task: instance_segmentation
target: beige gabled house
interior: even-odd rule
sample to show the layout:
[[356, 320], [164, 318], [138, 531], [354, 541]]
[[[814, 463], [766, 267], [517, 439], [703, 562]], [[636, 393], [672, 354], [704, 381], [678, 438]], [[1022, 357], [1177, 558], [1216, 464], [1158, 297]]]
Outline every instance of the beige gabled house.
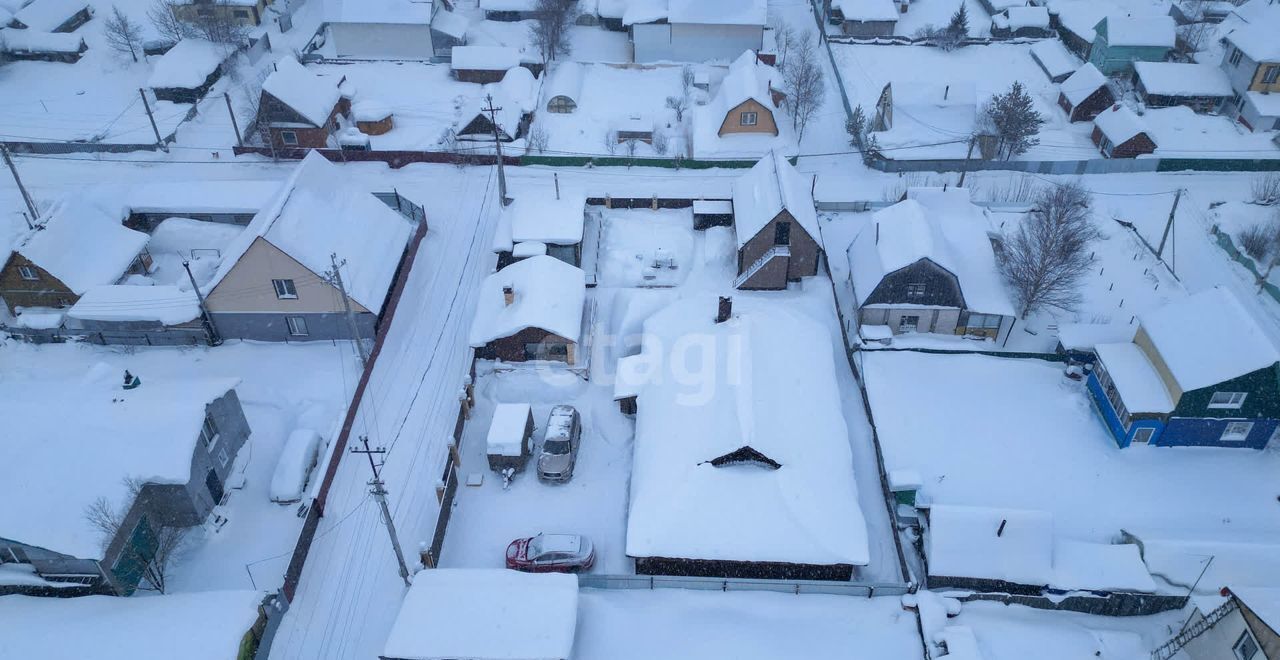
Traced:
[[776, 114], [785, 95], [778, 89], [782, 87], [781, 77], [777, 69], [760, 62], [754, 52], [746, 51], [732, 63], [714, 98], [716, 117], [723, 117], [717, 134], [722, 137], [734, 133], [767, 133], [776, 136], [779, 132]]

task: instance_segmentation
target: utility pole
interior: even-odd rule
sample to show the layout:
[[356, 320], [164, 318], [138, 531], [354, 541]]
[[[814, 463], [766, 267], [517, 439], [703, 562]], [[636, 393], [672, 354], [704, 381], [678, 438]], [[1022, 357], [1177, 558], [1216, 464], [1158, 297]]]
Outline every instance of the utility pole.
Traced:
[[38, 210], [32, 198], [25, 187], [20, 177], [17, 169], [12, 159], [9, 151], [6, 145], [0, 143], [0, 155], [10, 170], [18, 188], [31, 216], [31, 222], [38, 222], [40, 217]]
[[228, 92], [224, 92], [224, 98], [237, 140], [237, 146], [243, 147], [243, 140], [233, 108]]
[[331, 253], [332, 270], [326, 273], [331, 284], [338, 288], [341, 294], [346, 317], [351, 335], [356, 345], [362, 366], [366, 365], [368, 358], [350, 302], [345, 286], [340, 273], [340, 267], [345, 265], [346, 261], [338, 262], [336, 253]]
[[160, 134], [144, 90], [140, 88], [138, 90], [155, 135], [157, 146], [163, 151], [168, 152], [168, 148], [164, 143]]
[[495, 141], [500, 200], [503, 206], [508, 205], [507, 191], [502, 150], [502, 143], [499, 133], [499, 128], [496, 118], [496, 112], [502, 109], [501, 107], [493, 107], [492, 95], [486, 95], [486, 99], [488, 106], [482, 110], [489, 113], [490, 115]]
[[387, 492], [384, 483], [380, 478], [379, 464], [374, 461], [373, 454], [385, 455], [387, 450], [381, 447], [374, 449], [369, 448], [369, 438], [363, 435], [359, 436], [364, 448], [351, 447], [350, 452], [354, 454], [366, 454], [374, 477], [368, 482], [371, 487], [370, 492], [378, 503], [382, 517], [389, 534], [391, 542], [398, 564], [399, 573], [406, 586], [410, 586], [409, 571], [406, 564], [386, 499]]
[[1161, 257], [1175, 219], [1176, 212], [1183, 190], [1181, 188], [1176, 191], [1175, 199], [1168, 218], [1156, 255], [1158, 259]]
[[217, 330], [211, 315], [206, 307], [205, 300], [198, 285], [195, 280], [189, 266], [189, 261], [184, 260], [183, 265], [197, 298], [202, 315], [202, 319], [210, 346], [220, 346], [223, 342]]
[[965, 178], [969, 169], [969, 165], [974, 147], [976, 142], [976, 136], [971, 136], [969, 142], [965, 162], [965, 166], [963, 170], [957, 187], [964, 187]]
[[558, 180], [558, 172], [553, 173], [553, 177], [555, 186], [555, 190], [556, 200], [560, 200], [560, 190]]

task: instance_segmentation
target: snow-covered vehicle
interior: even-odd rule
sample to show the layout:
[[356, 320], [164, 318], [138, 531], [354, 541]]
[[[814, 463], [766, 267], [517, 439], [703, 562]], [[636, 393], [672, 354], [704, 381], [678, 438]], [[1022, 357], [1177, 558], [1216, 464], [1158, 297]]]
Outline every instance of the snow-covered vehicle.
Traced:
[[594, 564], [595, 554], [592, 542], [585, 536], [574, 534], [553, 534], [541, 533], [536, 536], [513, 540], [506, 549], [506, 566], [511, 569], [528, 572], [578, 572], [589, 571]]
[[581, 427], [579, 412], [572, 406], [566, 405], [558, 405], [552, 408], [548, 420], [541, 451], [537, 461], [538, 476], [541, 480], [560, 482], [567, 482], [572, 478], [580, 445]]
[[310, 475], [318, 460], [318, 452], [322, 438], [316, 431], [309, 429], [297, 429], [291, 433], [278, 461], [271, 481], [270, 494], [272, 501], [284, 504], [300, 501]]

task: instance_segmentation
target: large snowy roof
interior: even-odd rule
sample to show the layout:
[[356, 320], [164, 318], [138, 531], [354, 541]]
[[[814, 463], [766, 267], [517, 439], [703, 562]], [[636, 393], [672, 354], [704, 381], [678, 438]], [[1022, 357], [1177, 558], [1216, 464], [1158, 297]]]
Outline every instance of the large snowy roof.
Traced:
[[226, 276], [259, 236], [318, 275], [332, 269], [330, 255], [334, 253], [347, 263], [341, 269], [344, 284], [350, 297], [371, 312], [378, 313], [391, 285], [402, 255], [413, 230], [408, 221], [364, 190], [352, 184], [341, 169], [312, 150], [303, 160], [277, 194], [276, 199], [256, 215], [246, 229], [228, 246], [219, 269], [208, 285], [210, 291]]
[[274, 72], [269, 75], [263, 83], [262, 89], [295, 111], [315, 126], [324, 126], [341, 96], [336, 79], [317, 75], [305, 69], [292, 55], [281, 58], [276, 64]]
[[151, 88], [175, 88], [192, 89], [200, 87], [205, 81], [221, 64], [224, 58], [224, 52], [221, 46], [202, 39], [187, 38], [180, 41], [157, 60], [147, 84]]
[[[626, 545], [627, 556], [864, 565], [869, 561], [866, 526], [859, 506], [846, 425], [836, 381], [832, 338], [827, 328], [786, 303], [747, 297], [734, 299], [734, 318], [716, 325], [717, 298], [700, 295], [677, 301], [645, 321], [641, 357], [649, 365], [648, 378], [630, 373], [638, 405]], [[693, 386], [684, 376], [679, 347], [696, 338], [703, 351], [701, 363], [708, 367]], [[751, 463], [712, 465], [712, 461], [748, 447], [781, 467]]]
[[521, 66], [509, 68], [501, 80], [486, 87], [491, 87], [498, 91], [510, 102], [514, 103], [522, 113], [531, 113], [537, 108], [538, 80], [528, 68]]
[[123, 373], [99, 364], [81, 380], [21, 380], [14, 378], [0, 381], [0, 418], [6, 419], [6, 432], [0, 443], [0, 537], [83, 558], [102, 557], [101, 534], [85, 519], [85, 509], [102, 496], [114, 507], [127, 506], [128, 487], [123, 480], [131, 477], [154, 483], [186, 484], [191, 476], [191, 461], [205, 414], [205, 406], [237, 386], [237, 379], [158, 381], [141, 374], [143, 386], [127, 391], [121, 388]]
[[106, 209], [77, 197], [60, 202], [49, 215], [42, 229], [36, 232], [16, 251], [50, 273], [76, 294], [82, 294], [92, 286], [115, 283], [147, 244], [147, 234], [123, 227], [122, 217], [116, 209]]
[[325, 20], [329, 22], [352, 23], [405, 24], [428, 24], [431, 20], [432, 4], [431, 0], [328, 0], [325, 5]]
[[734, 60], [716, 92], [713, 102], [716, 109], [717, 121], [723, 121], [725, 114], [747, 100], [753, 100], [768, 109], [776, 109], [770, 88], [782, 88], [780, 73], [775, 68], [759, 62], [755, 52], [745, 51]]
[[29, 29], [38, 31], [51, 32], [63, 24], [78, 12], [87, 8], [89, 4], [84, 0], [36, 0], [14, 14], [14, 19], [20, 22]]
[[1142, 349], [1132, 342], [1099, 343], [1093, 348], [1114, 384], [1128, 410], [1137, 413], [1167, 413], [1173, 410], [1174, 402], [1155, 367]]
[[511, 204], [502, 209], [502, 216], [495, 236], [494, 251], [509, 251], [516, 242], [536, 241], [548, 244], [569, 245], [580, 243], [583, 237], [585, 213], [585, 195], [579, 192], [562, 191], [558, 200], [550, 184], [545, 182], [536, 188], [530, 188], [515, 195]]
[[566, 659], [572, 656], [578, 613], [578, 585], [576, 576], [556, 573], [531, 574], [499, 569], [434, 569], [418, 573], [402, 604], [381, 656], [401, 660], [434, 660], [442, 658], [470, 658], [487, 660]]
[[244, 636], [257, 621], [263, 594], [255, 591], [206, 591], [148, 597], [126, 598], [98, 595], [73, 598], [56, 598], [13, 595], [0, 598], [0, 656], [8, 658], [39, 658], [43, 660], [77, 660], [85, 657], [100, 660], [223, 660], [237, 657]]
[[1055, 79], [1059, 76], [1073, 72], [1079, 64], [1079, 60], [1067, 50], [1059, 39], [1046, 39], [1035, 42], [1030, 48], [1031, 54], [1047, 71], [1050, 76]]
[[[42, 32], [37, 30], [25, 29], [3, 28], [0, 32], [0, 47], [6, 52], [57, 53], [77, 53], [82, 51], [85, 46], [82, 36], [77, 34]], [[0, 25], [7, 23], [0, 14]], [[0, 9], [1, 15], [4, 9]]]
[[794, 167], [775, 151], [770, 151], [755, 164], [750, 170], [735, 181], [733, 187], [733, 206], [735, 229], [738, 245], [742, 246], [756, 235], [783, 210], [788, 211], [800, 225], [815, 241], [819, 240], [816, 212], [810, 192], [810, 178], [799, 173]]
[[520, 51], [516, 48], [500, 46], [455, 46], [452, 50], [452, 55], [451, 65], [453, 70], [507, 70], [520, 65]]
[[[528, 328], [538, 328], [576, 342], [580, 341], [583, 310], [585, 301], [585, 275], [582, 270], [553, 257], [542, 255], [518, 261], [487, 277], [482, 283], [470, 337], [470, 346], [481, 347], [497, 339], [508, 337]], [[508, 285], [514, 289], [514, 303], [506, 305], [502, 287]]]
[[172, 285], [144, 286], [122, 285], [103, 285], [88, 289], [68, 311], [67, 316], [74, 319], [109, 321], [154, 321], [167, 325], [176, 325], [190, 321], [201, 315], [195, 293]]
[[926, 258], [956, 276], [967, 308], [973, 312], [1012, 315], [1014, 310], [998, 272], [988, 233], [989, 223], [982, 209], [971, 203], [968, 188], [913, 188], [908, 190], [908, 198], [873, 214], [870, 223], [857, 234], [847, 253], [859, 306], [864, 303], [885, 276]]
[[1163, 47], [1172, 48], [1175, 43], [1175, 24], [1171, 16], [1154, 14], [1153, 15], [1131, 16], [1111, 15], [1103, 19], [1106, 23], [1107, 41], [1110, 46]]
[[668, 21], [674, 24], [679, 23], [721, 25], [745, 25], [764, 26], [767, 21], [767, 0], [668, 0]]
[[1146, 133], [1150, 137], [1141, 118], [1129, 108], [1121, 104], [1116, 104], [1100, 113], [1094, 118], [1094, 123], [1114, 145], [1119, 145], [1124, 143], [1140, 134]]
[[1141, 324], [1175, 379], [1184, 392], [1210, 386], [1273, 365], [1280, 360], [1280, 353], [1238, 298], [1226, 288], [1218, 286], [1195, 294], [1140, 316]]
[[1232, 86], [1226, 74], [1219, 66], [1210, 64], [1158, 62], [1148, 62], [1136, 61], [1134, 66], [1137, 77], [1141, 79], [1142, 85], [1149, 94], [1175, 96], [1196, 96], [1227, 97], [1233, 94]]
[[892, 0], [835, 0], [831, 3], [833, 8], [839, 9], [846, 20], [861, 21], [891, 21], [896, 22], [899, 18], [899, 12], [897, 4]]
[[1107, 84], [1107, 79], [1093, 63], [1087, 62], [1061, 83], [1061, 92], [1074, 107], [1084, 101], [1099, 88]]
[[1280, 62], [1280, 42], [1275, 39], [1275, 27], [1280, 18], [1280, 6], [1269, 0], [1252, 0], [1231, 8], [1231, 13], [1220, 27], [1225, 39], [1234, 44], [1256, 62]]

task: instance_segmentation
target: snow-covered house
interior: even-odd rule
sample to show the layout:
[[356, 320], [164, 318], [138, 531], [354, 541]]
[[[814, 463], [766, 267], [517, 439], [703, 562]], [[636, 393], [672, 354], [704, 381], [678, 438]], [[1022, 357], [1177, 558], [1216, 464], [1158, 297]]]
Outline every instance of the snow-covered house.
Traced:
[[629, 3], [622, 24], [630, 26], [630, 36], [633, 47], [633, 60], [638, 63], [666, 61], [700, 62], [714, 60], [731, 60], [746, 50], [759, 52], [764, 46], [764, 28], [767, 22], [767, 0], [645, 0]]
[[72, 198], [59, 203], [48, 215], [41, 228], [12, 251], [0, 273], [0, 291], [10, 312], [20, 307], [64, 308], [73, 304], [92, 287], [116, 283], [129, 273], [145, 273], [151, 266], [151, 256], [144, 250], [149, 238], [146, 234], [126, 228], [121, 224], [122, 214], [113, 209], [105, 209], [83, 198]]
[[[237, 379], [155, 381], [146, 378], [136, 387], [124, 389], [123, 374], [100, 363], [79, 380], [8, 380], [0, 385], [0, 412], [6, 420], [8, 441], [0, 443], [0, 557], [29, 567], [31, 580], [16, 588], [0, 579], [0, 592], [46, 595], [79, 593], [130, 594], [145, 577], [161, 527], [198, 526], [223, 498], [237, 453], [251, 434], [235, 389]], [[99, 500], [121, 520], [109, 534], [102, 531], [85, 514]]]
[[1091, 121], [1099, 113], [1115, 104], [1115, 98], [1107, 79], [1092, 63], [1085, 63], [1061, 84], [1058, 104], [1068, 116], [1070, 122]]
[[174, 285], [140, 285], [120, 284], [95, 286], [87, 290], [66, 313], [65, 327], [78, 330], [135, 332], [158, 331], [164, 328], [184, 328], [196, 330], [201, 328], [199, 303], [194, 291]]
[[1059, 83], [1063, 82], [1079, 68], [1080, 62], [1059, 40], [1050, 39], [1039, 41], [1033, 44], [1030, 49], [1031, 56], [1052, 82]]
[[49, 33], [71, 33], [93, 17], [93, 9], [86, 0], [35, 0], [15, 13], [10, 23], [11, 27]]
[[1280, 656], [1280, 589], [1263, 587], [1224, 587], [1219, 597], [1197, 596], [1190, 599], [1195, 610], [1178, 634], [1159, 649], [1181, 650], [1181, 656], [1191, 660], [1218, 660], [1224, 658], [1235, 660], [1265, 660]]
[[1103, 74], [1112, 75], [1132, 72], [1132, 63], [1140, 61], [1162, 62], [1175, 44], [1175, 25], [1173, 19], [1166, 15], [1131, 16], [1127, 15], [1111, 15], [1104, 18], [1094, 26], [1094, 37], [1088, 58]]
[[[522, 138], [527, 134], [537, 107], [537, 80], [527, 68], [516, 66], [507, 70], [499, 82], [486, 85], [481, 92], [467, 99], [459, 111], [456, 134], [459, 139], [486, 142], [497, 140], [509, 142]], [[487, 111], [491, 101], [496, 110], [492, 113]]]
[[886, 326], [892, 334], [925, 332], [973, 337], [1002, 341], [1013, 326], [1015, 312], [998, 272], [989, 233], [990, 224], [985, 210], [971, 203], [968, 188], [911, 188], [903, 201], [876, 212], [854, 239], [847, 252], [854, 297], [858, 308], [859, 333], [865, 337], [873, 333], [868, 326]]
[[[842, 414], [835, 372], [836, 356], [826, 327], [784, 303], [757, 298], [718, 302], [715, 296], [699, 295], [680, 299], [645, 320], [641, 353], [624, 359], [642, 363], [629, 380], [637, 409], [626, 538], [626, 554], [636, 560], [636, 573], [726, 577], [848, 580], [869, 561], [866, 525], [859, 505], [846, 424]], [[680, 348], [693, 336], [699, 339], [706, 369], [690, 380]]]
[[3, 27], [0, 31], [0, 53], [13, 60], [30, 60], [72, 63], [76, 63], [88, 48], [82, 37], [74, 34], [41, 32]]
[[1094, 116], [1094, 126], [1091, 136], [1093, 142], [1106, 158], [1130, 158], [1153, 153], [1157, 146], [1141, 118], [1129, 108], [1121, 104], [1116, 104]]
[[324, 8], [327, 31], [326, 45], [331, 44], [336, 57], [422, 60], [429, 59], [435, 55], [432, 30], [432, 2], [428, 0], [327, 0]]
[[551, 256], [573, 266], [581, 266], [581, 244], [583, 239], [586, 202], [585, 195], [580, 192], [566, 190], [556, 193], [553, 186], [544, 182], [538, 187], [529, 189], [515, 195], [513, 201], [502, 209], [493, 244], [493, 251], [498, 254], [498, 269], [502, 268], [519, 259], [543, 254]]
[[263, 83], [257, 118], [258, 127], [267, 131], [271, 145], [277, 148], [324, 148], [333, 146], [330, 138], [339, 130], [339, 118], [345, 118], [350, 112], [350, 101], [343, 97], [339, 87], [345, 79], [319, 75], [306, 70], [293, 56], [285, 56], [275, 64], [275, 69]]
[[247, 27], [260, 25], [267, 9], [275, 0], [173, 0], [170, 7], [175, 16], [181, 20], [191, 22], [204, 18], [213, 17]]
[[1121, 448], [1134, 444], [1263, 448], [1280, 438], [1280, 353], [1236, 296], [1226, 289], [1216, 286], [1142, 316], [1132, 341], [1096, 345], [1097, 361], [1088, 379], [1088, 389], [1105, 424]]
[[220, 266], [205, 288], [206, 305], [222, 337], [274, 341], [352, 339], [342, 295], [329, 274], [333, 267], [331, 255], [336, 255], [343, 284], [362, 339], [373, 338], [414, 228], [406, 219], [351, 182], [341, 169], [313, 151], [303, 159], [269, 205], [264, 207], [224, 251]]
[[576, 576], [556, 573], [531, 574], [499, 569], [435, 569], [418, 573], [404, 599], [380, 657], [384, 660], [445, 660], [459, 658], [495, 660], [568, 660], [572, 655], [579, 615], [578, 582]]
[[540, 361], [559, 361], [576, 366], [586, 355], [577, 355], [577, 349], [582, 340], [586, 297], [585, 275], [582, 270], [550, 256], [537, 255], [513, 263], [488, 276], [481, 285], [477, 307], [470, 334], [470, 344], [480, 359], [495, 359], [509, 362]]
[[899, 16], [899, 8], [896, 0], [831, 0], [829, 22], [833, 25], [839, 25], [843, 34], [847, 36], [864, 37], [891, 36], [894, 32]]
[[449, 10], [443, 2], [438, 2], [431, 19], [431, 35], [434, 52], [437, 57], [451, 57], [453, 48], [466, 44], [466, 36], [469, 26], [469, 20], [464, 16]]
[[1233, 92], [1230, 80], [1220, 67], [1210, 64], [1158, 62], [1134, 62], [1134, 79], [1136, 91], [1148, 108], [1168, 107], [1182, 105], [1202, 113], [1215, 112], [1228, 99], [1232, 97]]
[[1036, 6], [1020, 6], [1008, 8], [992, 17], [991, 28], [991, 36], [1004, 37], [1044, 37], [1051, 36], [1053, 32], [1050, 27], [1050, 16], [1047, 8]]
[[737, 289], [785, 289], [788, 283], [816, 274], [823, 251], [819, 242], [817, 217], [811, 193], [811, 178], [802, 175], [777, 152], [771, 151], [735, 182], [733, 188], [733, 210], [737, 249], [737, 277], [733, 283]]
[[153, 91], [157, 99], [178, 103], [197, 103], [222, 74], [222, 68], [225, 57], [224, 47], [202, 39], [188, 38], [180, 41], [156, 60], [147, 84]]
[[1280, 41], [1276, 37], [1276, 25], [1280, 18], [1280, 6], [1255, 0], [1235, 9], [1242, 19], [1232, 23], [1232, 28], [1223, 35], [1226, 44], [1221, 67], [1229, 77], [1234, 93], [1226, 111], [1253, 131], [1280, 130], [1280, 77]]
[[[178, 657], [188, 660], [224, 660], [237, 657], [247, 648], [254, 648], [261, 637], [266, 618], [262, 613], [263, 593], [254, 591], [219, 590], [124, 599], [105, 596], [48, 599], [18, 596], [0, 598], [0, 637], [6, 657], [60, 659], [92, 657], [96, 660], [169, 660]], [[0, 573], [16, 565], [0, 564]]]
[[775, 68], [759, 62], [755, 52], [745, 51], [735, 59], [706, 109], [709, 118], [718, 124], [717, 135], [768, 133], [775, 136], [779, 133], [777, 112], [785, 95], [780, 90], [783, 86], [780, 74]]
[[583, 89], [583, 81], [585, 74], [585, 64], [578, 62], [562, 62], [557, 64], [549, 74], [548, 82], [545, 92], [546, 103], [545, 108], [548, 112], [560, 114], [572, 113], [577, 110]]
[[501, 46], [468, 45], [454, 47], [452, 51], [451, 67], [456, 79], [463, 82], [492, 83], [502, 80], [508, 71], [521, 65], [521, 54], [517, 48]]

